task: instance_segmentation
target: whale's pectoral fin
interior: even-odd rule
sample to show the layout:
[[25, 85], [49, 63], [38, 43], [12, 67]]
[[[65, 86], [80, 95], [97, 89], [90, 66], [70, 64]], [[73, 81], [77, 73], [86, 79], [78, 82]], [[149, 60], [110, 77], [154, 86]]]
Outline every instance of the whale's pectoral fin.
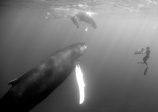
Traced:
[[77, 18], [75, 16], [71, 18], [72, 21], [77, 28], [79, 28], [79, 24]]

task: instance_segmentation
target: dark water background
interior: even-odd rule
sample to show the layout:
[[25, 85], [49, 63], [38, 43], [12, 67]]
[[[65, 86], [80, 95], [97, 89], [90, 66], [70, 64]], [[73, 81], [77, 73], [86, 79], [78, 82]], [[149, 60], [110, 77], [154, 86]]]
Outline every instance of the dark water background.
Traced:
[[[97, 26], [96, 30], [84, 23], [80, 23], [80, 27], [78, 30], [69, 18], [70, 17], [63, 17], [59, 14], [59, 18], [55, 19], [51, 16], [46, 19], [48, 12], [53, 11], [46, 7], [52, 5], [43, 0], [41, 0], [44, 5], [39, 5], [28, 2], [26, 3], [17, 2], [1, 3], [0, 16], [0, 98], [4, 95], [9, 88], [8, 82], [15, 78], [16, 78], [43, 60], [55, 51], [66, 46], [79, 42], [86, 42], [88, 46], [86, 53], [81, 57], [81, 66], [84, 76], [86, 85], [85, 90], [85, 102], [80, 106], [78, 102], [79, 98], [78, 87], [76, 81], [75, 74], [73, 73], [65, 80], [63, 84], [59, 87], [49, 96], [42, 102], [34, 108], [31, 112], [158, 112], [158, 64], [157, 60], [158, 54], [158, 29], [157, 4], [156, 6], [157, 1], [152, 0], [154, 4], [148, 4], [146, 3], [153, 3], [147, 0], [145, 3], [138, 0], [133, 2], [129, 0], [125, 1], [121, 0], [102, 2], [106, 4], [98, 5], [91, 4], [91, 9], [98, 14], [94, 16]], [[149, 65], [149, 69], [144, 77], [143, 73], [146, 67], [136, 63], [142, 61], [143, 55], [133, 55], [136, 50], [146, 46], [151, 46], [151, 54], [148, 61]], [[56, 1], [59, 3], [55, 7], [65, 7], [66, 2], [59, 4], [60, 1]], [[137, 8], [141, 2], [142, 3], [146, 4], [142, 9]], [[89, 28], [87, 32], [84, 30], [88, 26]]]

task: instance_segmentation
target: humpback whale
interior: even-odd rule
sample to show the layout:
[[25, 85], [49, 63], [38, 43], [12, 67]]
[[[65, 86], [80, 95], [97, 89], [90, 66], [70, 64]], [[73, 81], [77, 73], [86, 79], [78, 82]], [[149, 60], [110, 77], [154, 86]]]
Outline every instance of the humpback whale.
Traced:
[[3, 112], [3, 111], [8, 112], [27, 112], [29, 111], [39, 103], [43, 100], [61, 84], [71, 73], [74, 69], [80, 58], [84, 53], [87, 47], [84, 43], [77, 43], [72, 45], [71, 45], [64, 48], [55, 52], [52, 56], [43, 61], [39, 64], [28, 71], [22, 75], [18, 78], [13, 80], [8, 83], [12, 86], [11, 87], [3, 97], [1, 98], [0, 103], [0, 111]]
[[79, 13], [75, 15], [72, 17], [71, 18], [72, 21], [78, 29], [79, 25], [79, 23], [77, 22], [82, 21], [88, 23], [95, 29], [97, 28], [96, 22], [94, 20], [91, 16], [87, 14], [82, 12], [83, 13]]

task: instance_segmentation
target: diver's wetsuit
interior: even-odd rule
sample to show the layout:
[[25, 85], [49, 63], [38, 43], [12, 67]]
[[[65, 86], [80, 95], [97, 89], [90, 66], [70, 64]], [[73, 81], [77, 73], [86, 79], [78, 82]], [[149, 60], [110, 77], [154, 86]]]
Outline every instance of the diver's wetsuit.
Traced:
[[146, 62], [149, 57], [150, 53], [150, 50], [148, 46], [146, 49], [146, 54], [144, 58], [143, 59], [144, 63], [148, 66], [147, 62]]

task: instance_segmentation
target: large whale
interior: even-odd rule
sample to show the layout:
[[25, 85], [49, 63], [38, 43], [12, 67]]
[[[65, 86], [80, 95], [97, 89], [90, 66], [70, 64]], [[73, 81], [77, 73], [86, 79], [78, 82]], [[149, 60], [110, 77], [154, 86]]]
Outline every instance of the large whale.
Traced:
[[93, 18], [89, 15], [83, 12], [77, 14], [72, 17], [71, 18], [72, 21], [78, 29], [79, 25], [79, 23], [77, 22], [82, 21], [88, 23], [91, 25], [92, 25], [92, 26], [95, 30], [97, 27], [96, 23]]
[[72, 45], [71, 45], [55, 52], [52, 56], [42, 62], [41, 63], [25, 73], [23, 75], [16, 79], [11, 81], [9, 84], [12, 86], [5, 95], [1, 98], [0, 103], [0, 112], [27, 112], [29, 111], [35, 106], [43, 100], [53, 91], [69, 76], [74, 69], [76, 64], [77, 64], [81, 56], [85, 51], [87, 47], [84, 43], [77, 43]]

